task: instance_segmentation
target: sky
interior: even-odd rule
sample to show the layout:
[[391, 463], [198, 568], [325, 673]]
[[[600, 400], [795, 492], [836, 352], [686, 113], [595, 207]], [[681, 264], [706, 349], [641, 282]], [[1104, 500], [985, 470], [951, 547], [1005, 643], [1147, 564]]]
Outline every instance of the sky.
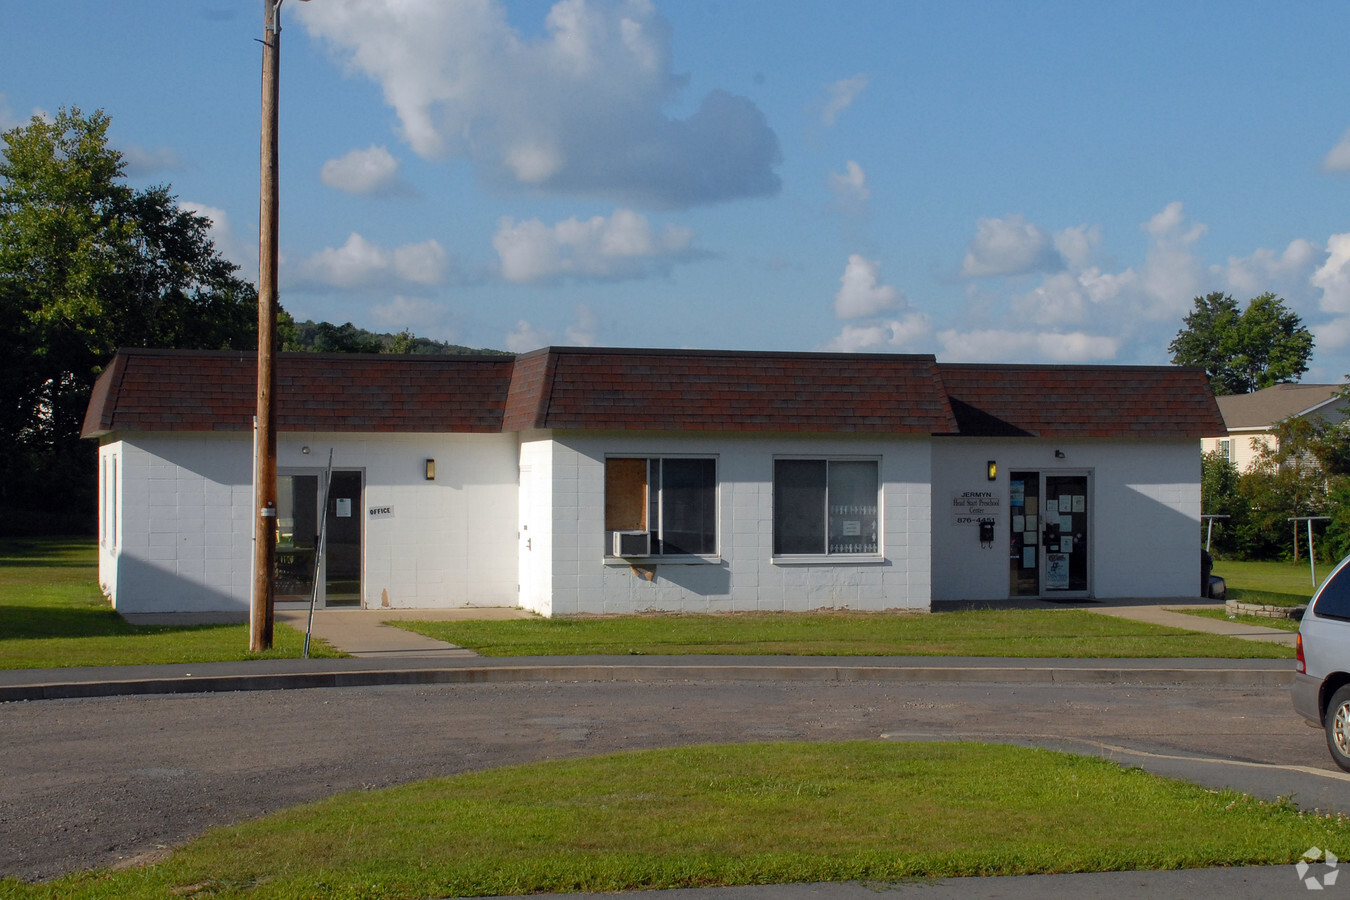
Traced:
[[[1316, 346], [1306, 382], [1340, 382], [1350, 371], [1350, 25], [1343, 2], [965, 2], [777, 0], [283, 0], [280, 111], [280, 301], [293, 316], [519, 353], [547, 345], [934, 354], [942, 362], [1161, 364], [1195, 297], [1219, 290], [1245, 302], [1270, 290], [1313, 330]], [[250, 0], [70, 0], [42, 3], [0, 2], [0, 129], [69, 107], [106, 112], [131, 185], [168, 185], [182, 204], [210, 218], [216, 247], [256, 281], [263, 3]]]

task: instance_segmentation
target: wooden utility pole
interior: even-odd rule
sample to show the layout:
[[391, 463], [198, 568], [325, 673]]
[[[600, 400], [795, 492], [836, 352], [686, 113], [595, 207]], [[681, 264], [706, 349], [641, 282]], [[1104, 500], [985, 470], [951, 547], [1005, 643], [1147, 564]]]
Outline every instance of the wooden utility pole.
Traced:
[[265, 27], [263, 43], [262, 86], [259, 268], [258, 289], [257, 415], [254, 450], [255, 509], [253, 578], [250, 615], [250, 652], [260, 652], [272, 648], [274, 624], [274, 574], [276, 514], [276, 435], [273, 403], [276, 389], [274, 362], [276, 347], [278, 246], [278, 114], [280, 41], [279, 0], [265, 0]]

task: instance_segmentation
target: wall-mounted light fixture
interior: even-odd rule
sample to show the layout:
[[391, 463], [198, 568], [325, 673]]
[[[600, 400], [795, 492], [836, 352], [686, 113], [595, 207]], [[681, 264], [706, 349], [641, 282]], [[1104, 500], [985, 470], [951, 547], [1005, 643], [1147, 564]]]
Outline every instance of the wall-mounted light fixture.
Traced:
[[430, 458], [425, 460], [425, 480], [430, 481], [435, 481], [435, 460]]
[[1066, 457], [1065, 453], [1061, 450], [1056, 450], [1054, 454], [1056, 459], [1065, 459]]
[[304, 455], [309, 455], [311, 451], [310, 447], [307, 445], [303, 445], [300, 452]]
[[986, 472], [987, 480], [992, 481], [997, 480], [997, 462], [994, 460], [989, 460], [986, 464]]

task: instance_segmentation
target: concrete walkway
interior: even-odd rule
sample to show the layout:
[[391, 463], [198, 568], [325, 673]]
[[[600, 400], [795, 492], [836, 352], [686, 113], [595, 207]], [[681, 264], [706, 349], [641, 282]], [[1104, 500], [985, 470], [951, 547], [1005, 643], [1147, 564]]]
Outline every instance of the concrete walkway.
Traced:
[[1282, 629], [1252, 625], [1227, 620], [1187, 614], [1176, 610], [1222, 608], [1222, 604], [1184, 602], [1142, 605], [1115, 605], [1107, 604], [1091, 610], [1100, 614], [1182, 629], [1228, 636], [1242, 639], [1279, 644], [1292, 647], [1296, 641], [1296, 632]]
[[[319, 609], [314, 612], [312, 636], [354, 657], [431, 658], [474, 657], [475, 652], [385, 623], [402, 620], [443, 621], [522, 619], [531, 617], [530, 613], [517, 608], [495, 607], [466, 607], [451, 609], [427, 610], [361, 609]], [[275, 619], [305, 634], [309, 612], [307, 608], [280, 609], [275, 610]]]

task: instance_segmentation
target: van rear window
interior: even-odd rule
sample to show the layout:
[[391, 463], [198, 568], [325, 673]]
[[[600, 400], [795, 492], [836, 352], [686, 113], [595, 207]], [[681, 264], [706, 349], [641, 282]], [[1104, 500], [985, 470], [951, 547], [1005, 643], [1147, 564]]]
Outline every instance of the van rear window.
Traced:
[[1314, 607], [1315, 614], [1321, 617], [1350, 620], [1350, 565], [1337, 570], [1322, 588]]

